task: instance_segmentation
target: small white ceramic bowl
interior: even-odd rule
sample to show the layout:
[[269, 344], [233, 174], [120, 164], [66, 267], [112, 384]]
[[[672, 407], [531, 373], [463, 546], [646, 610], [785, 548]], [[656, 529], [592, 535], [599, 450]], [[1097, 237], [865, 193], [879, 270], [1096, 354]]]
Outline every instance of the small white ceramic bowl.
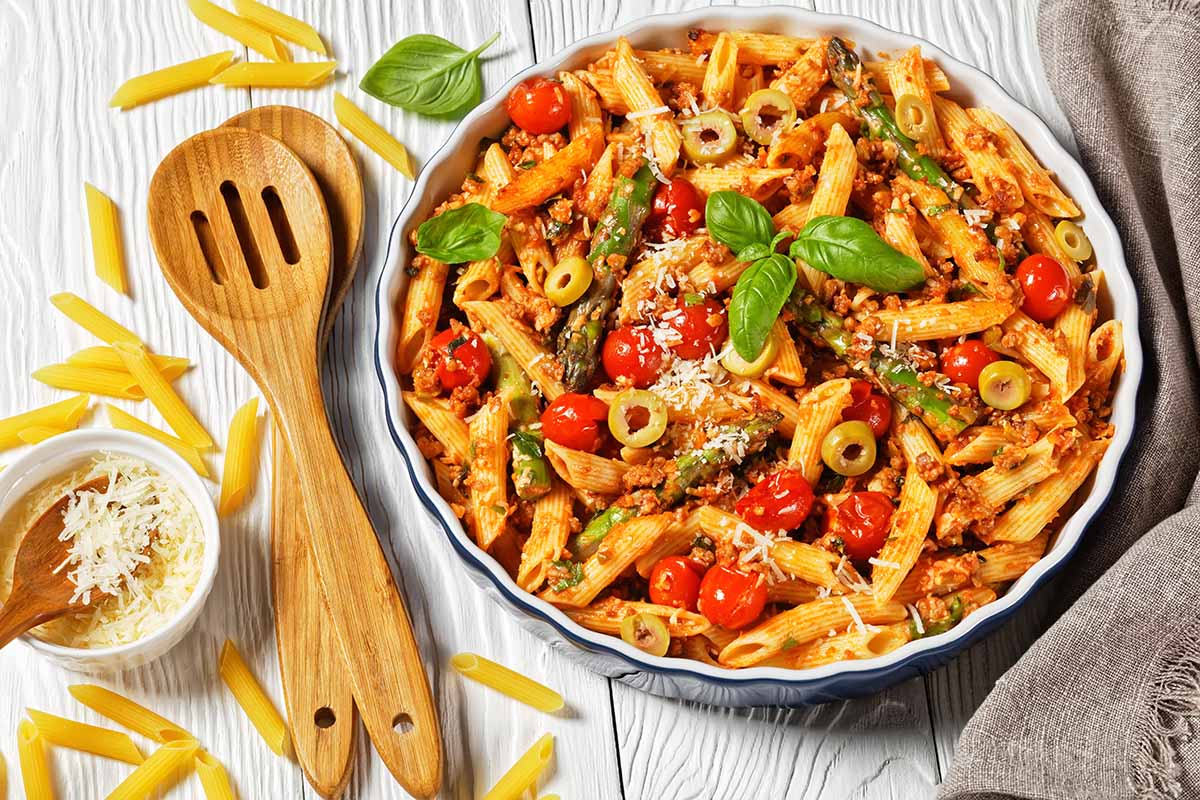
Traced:
[[29, 635], [21, 637], [33, 650], [68, 669], [92, 673], [124, 670], [141, 666], [163, 655], [183, 638], [193, 626], [213, 585], [219, 562], [219, 525], [212, 498], [195, 471], [178, 455], [163, 445], [140, 434], [103, 428], [87, 428], [55, 436], [34, 447], [0, 472], [0, 519], [30, 491], [43, 482], [69, 471], [86, 459], [104, 452], [124, 454], [144, 460], [178, 483], [197, 512], [205, 539], [200, 578], [191, 595], [175, 616], [155, 632], [128, 644], [105, 648], [72, 648], [45, 642]]

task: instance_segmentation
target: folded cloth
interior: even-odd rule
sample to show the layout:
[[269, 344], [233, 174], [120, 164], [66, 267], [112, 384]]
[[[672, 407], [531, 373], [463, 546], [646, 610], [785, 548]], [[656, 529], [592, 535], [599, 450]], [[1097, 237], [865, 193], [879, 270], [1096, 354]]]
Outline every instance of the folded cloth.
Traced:
[[1107, 508], [1094, 522], [1064, 576], [1047, 591], [1058, 620], [1001, 679], [964, 729], [953, 765], [938, 795], [947, 800], [998, 800], [1002, 798], [1200, 798], [1200, 739], [1191, 738], [1200, 715], [1200, 367], [1200, 46], [1200, 3], [1183, 0], [1042, 0], [1037, 32], [1048, 79], [1072, 126], [1083, 163], [1119, 230], [1139, 297], [1145, 370], [1137, 405], [1137, 428]]

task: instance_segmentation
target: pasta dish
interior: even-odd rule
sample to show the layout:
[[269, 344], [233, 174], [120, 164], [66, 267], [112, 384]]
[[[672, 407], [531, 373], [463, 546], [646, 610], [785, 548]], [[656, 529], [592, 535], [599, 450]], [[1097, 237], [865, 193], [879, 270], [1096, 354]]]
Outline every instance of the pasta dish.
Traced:
[[948, 629], [999, 595], [1037, 561], [1111, 441], [1111, 385], [1123, 362], [1121, 324], [1098, 316], [1099, 272], [1076, 205], [1005, 120], [987, 108], [960, 106], [943, 71], [916, 47], [875, 61], [861, 59], [850, 40], [694, 29], [676, 50], [636, 50], [624, 38], [586, 68], [521, 82], [506, 99], [511, 124], [496, 141], [482, 141], [473, 172], [409, 236], [414, 246], [394, 357], [417, 444], [430, 464], [439, 490], [471, 535], [517, 582], [586, 628], [614, 635], [652, 655], [692, 658], [727, 668], [771, 666], [801, 669], [842, 660], [871, 658]]

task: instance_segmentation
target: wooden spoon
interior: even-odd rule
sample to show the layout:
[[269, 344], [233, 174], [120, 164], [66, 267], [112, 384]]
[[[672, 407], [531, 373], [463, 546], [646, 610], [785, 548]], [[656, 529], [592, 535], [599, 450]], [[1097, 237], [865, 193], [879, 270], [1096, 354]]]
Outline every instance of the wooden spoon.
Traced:
[[[283, 437], [276, 426], [272, 439], [272, 588], [277, 642], [284, 697], [297, 758], [310, 784], [325, 799], [340, 797], [349, 781], [355, 728], [353, 696], [310, 553], [308, 526], [298, 488], [298, 477]], [[341, 305], [351, 285], [359, 258], [364, 214], [364, 191], [357, 163], [345, 140], [327, 121], [309, 111], [287, 106], [264, 106], [236, 115], [223, 124], [260, 131], [284, 143], [307, 165], [317, 181], [329, 212], [333, 251], [330, 288], [317, 357], [321, 359]]]
[[411, 624], [370, 521], [350, 479], [330, 429], [321, 388], [317, 351], [333, 253], [327, 213], [316, 180], [296, 155], [282, 143], [262, 133], [238, 128], [220, 128], [195, 135], [172, 150], [156, 170], [149, 192], [149, 218], [152, 242], [168, 283], [198, 322], [238, 359], [262, 389], [292, 454], [309, 523], [312, 553], [363, 722], [384, 763], [410, 795], [432, 796], [441, 784], [442, 756], [437, 716]]
[[71, 612], [86, 610], [90, 604], [82, 602], [71, 603], [75, 587], [65, 570], [54, 572], [68, 557], [72, 542], [58, 538], [64, 529], [63, 515], [75, 492], [106, 492], [109, 478], [102, 476], [79, 486], [72, 492], [62, 496], [38, 518], [22, 538], [16, 555], [11, 592], [0, 612], [0, 649], [30, 629]]

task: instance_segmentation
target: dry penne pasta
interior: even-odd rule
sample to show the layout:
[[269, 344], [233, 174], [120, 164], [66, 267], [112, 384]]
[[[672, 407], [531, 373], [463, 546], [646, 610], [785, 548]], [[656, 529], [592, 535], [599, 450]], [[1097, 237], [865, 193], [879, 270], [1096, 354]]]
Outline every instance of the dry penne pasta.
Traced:
[[132, 740], [124, 733], [87, 724], [32, 709], [26, 709], [40, 736], [48, 743], [86, 752], [136, 765], [143, 763], [145, 759]]
[[107, 800], [141, 800], [152, 796], [155, 791], [162, 788], [176, 776], [182, 767], [191, 767], [195, 753], [199, 750], [199, 743], [193, 739], [188, 738], [169, 741], [163, 744], [132, 772], [107, 796]]
[[451, 665], [461, 674], [498, 691], [516, 700], [543, 712], [553, 713], [562, 709], [564, 705], [563, 696], [548, 687], [522, 674], [495, 662], [472, 653], [459, 653], [451, 658]]
[[554, 740], [552, 735], [546, 734], [531, 746], [483, 797], [483, 800], [519, 800], [530, 787], [536, 787], [537, 780], [549, 763], [554, 753]]
[[240, 62], [232, 65], [213, 76], [209, 82], [235, 88], [257, 87], [270, 88], [313, 88], [325, 83], [333, 74], [338, 62], [328, 61], [326, 62], [278, 63]]
[[110, 198], [90, 183], [85, 183], [85, 193], [96, 275], [117, 292], [124, 294], [128, 292], [121, 235], [116, 205]]
[[291, 60], [287, 48], [274, 37], [269, 31], [246, 18], [234, 14], [207, 0], [186, 0], [192, 12], [202, 23], [239, 42], [275, 62], [287, 62]]
[[68, 685], [68, 690], [75, 699], [102, 716], [161, 744], [171, 740], [184, 740], [193, 738], [188, 731], [133, 701], [115, 692], [97, 685], [86, 684]]
[[[86, 367], [121, 372], [126, 370], [125, 363], [111, 346], [94, 346], [78, 351], [67, 357], [66, 363], [78, 367]], [[188, 359], [174, 356], [151, 354], [151, 361], [159, 371], [167, 380], [174, 381], [192, 365]]]
[[46, 741], [31, 721], [22, 720], [18, 723], [17, 736], [17, 747], [23, 785], [26, 797], [41, 800], [54, 800], [55, 796], [46, 746]]
[[286, 724], [232, 642], [227, 639], [221, 649], [218, 667], [220, 676], [257, 731], [275, 754], [285, 756], [291, 751], [290, 734]]
[[79, 297], [71, 293], [61, 293], [51, 296], [50, 301], [56, 308], [79, 326], [111, 345], [119, 343], [140, 344], [140, 339], [132, 332], [119, 324]]
[[335, 91], [333, 107], [337, 121], [357, 139], [375, 152], [411, 181], [415, 179], [416, 171], [410, 154], [403, 144], [396, 139], [355, 104], [341, 93]]
[[258, 469], [259, 431], [258, 398], [253, 398], [237, 410], [231, 420], [222, 475], [220, 500], [218, 505], [219, 513], [223, 516], [237, 509], [244, 503]]
[[109, 106], [125, 110], [192, 89], [208, 85], [211, 77], [226, 68], [234, 59], [234, 51], [224, 51], [134, 77], [128, 80], [119, 87], [110, 100]]
[[323, 56], [330, 55], [318, 32], [308, 23], [270, 7], [256, 0], [233, 0], [233, 7], [237, 14], [261, 28], [278, 37], [294, 43]]
[[23, 443], [19, 435], [23, 431], [38, 428], [46, 428], [60, 430], [67, 430], [75, 428], [87, 409], [91, 397], [84, 393], [72, 398], [11, 416], [0, 420], [0, 449], [14, 447]]
[[57, 364], [40, 368], [30, 374], [33, 379], [52, 387], [76, 392], [101, 395], [131, 400], [143, 400], [147, 397], [135, 378], [127, 371], [117, 371], [67, 364]]
[[108, 415], [109, 421], [113, 428], [134, 432], [150, 437], [172, 449], [193, 467], [197, 473], [206, 478], [210, 476], [207, 466], [196, 448], [180, 439], [170, 435], [111, 405], [105, 404]]
[[182, 440], [201, 450], [213, 447], [214, 441], [149, 358], [149, 354], [143, 346], [117, 341], [114, 346], [127, 368], [147, 397], [163, 416], [171, 427]]
[[202, 749], [198, 749], [194, 757], [194, 768], [200, 781], [206, 800], [236, 800], [230, 779], [223, 765], [214, 756]]

